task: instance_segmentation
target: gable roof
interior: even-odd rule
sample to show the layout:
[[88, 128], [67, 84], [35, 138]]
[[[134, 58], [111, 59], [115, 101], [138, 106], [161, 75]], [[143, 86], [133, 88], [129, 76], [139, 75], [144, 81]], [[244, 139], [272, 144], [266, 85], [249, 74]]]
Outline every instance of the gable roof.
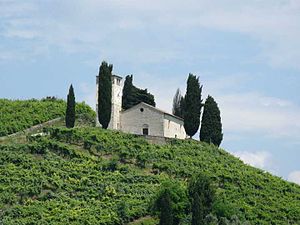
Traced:
[[116, 77], [122, 79], [124, 78], [120, 76], [115, 74], [112, 74], [112, 77]]
[[185, 121], [182, 118], [172, 114], [164, 111], [155, 107], [144, 102], [141, 102], [128, 109], [121, 112], [127, 112], [137, 108], [143, 105], [144, 106], [145, 106], [153, 110], [165, 115], [168, 115], [182, 121]]

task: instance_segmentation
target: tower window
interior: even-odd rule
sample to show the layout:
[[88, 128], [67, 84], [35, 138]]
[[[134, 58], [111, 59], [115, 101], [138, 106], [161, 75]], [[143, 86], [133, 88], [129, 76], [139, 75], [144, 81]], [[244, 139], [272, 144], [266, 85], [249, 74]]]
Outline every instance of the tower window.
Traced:
[[120, 85], [121, 80], [118, 78], [117, 79], [117, 85]]
[[142, 108], [140, 108], [140, 111], [143, 112], [145, 110]]

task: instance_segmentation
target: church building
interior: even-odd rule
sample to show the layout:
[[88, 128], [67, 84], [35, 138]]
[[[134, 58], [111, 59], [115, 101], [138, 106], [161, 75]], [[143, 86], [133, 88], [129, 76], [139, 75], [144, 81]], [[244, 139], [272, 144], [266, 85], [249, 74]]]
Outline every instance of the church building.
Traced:
[[[142, 102], [126, 110], [122, 110], [122, 96], [123, 86], [122, 77], [116, 75], [112, 75], [112, 104], [111, 119], [108, 128], [134, 134], [141, 135], [146, 135], [164, 137], [171, 138], [186, 139], [186, 133], [184, 127], [184, 122], [182, 118], [176, 116], [169, 113], [163, 111], [151, 105]], [[99, 75], [96, 78], [97, 93], [98, 93], [98, 89]], [[96, 125], [100, 127], [97, 114], [96, 121]], [[96, 111], [98, 114], [98, 105], [96, 105]], [[97, 99], [98, 95], [96, 93]]]

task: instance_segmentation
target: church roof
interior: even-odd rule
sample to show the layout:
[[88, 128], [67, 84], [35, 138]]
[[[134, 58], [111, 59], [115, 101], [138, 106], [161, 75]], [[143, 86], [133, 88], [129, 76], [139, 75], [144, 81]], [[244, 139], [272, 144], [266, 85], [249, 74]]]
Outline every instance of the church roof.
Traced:
[[152, 109], [163, 114], [168, 115], [177, 119], [183, 121], [183, 118], [177, 116], [170, 113], [164, 111], [155, 107], [144, 102], [141, 102], [128, 109], [123, 111], [124, 112], [130, 111], [136, 108], [137, 108], [142, 105], [147, 106], [147, 107]]
[[[118, 75], [112, 74], [112, 77], [116, 77], [122, 79], [124, 78]], [[96, 75], [96, 77], [99, 77], [99, 75]]]
[[123, 77], [113, 74], [112, 75], [113, 77], [117, 77], [118, 78], [123, 79]]

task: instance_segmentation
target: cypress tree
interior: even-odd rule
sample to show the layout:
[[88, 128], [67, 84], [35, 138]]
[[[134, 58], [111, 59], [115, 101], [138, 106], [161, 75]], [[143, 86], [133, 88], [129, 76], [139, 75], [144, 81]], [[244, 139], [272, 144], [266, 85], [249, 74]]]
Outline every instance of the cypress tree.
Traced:
[[192, 215], [192, 219], [191, 224], [194, 225], [200, 225], [204, 224], [204, 211], [202, 210], [203, 208], [203, 198], [202, 200], [197, 192], [193, 195], [192, 211], [191, 209]]
[[159, 218], [160, 220], [159, 225], [173, 225], [173, 214], [171, 204], [171, 200], [170, 196], [169, 191], [168, 189], [164, 189], [166, 190], [162, 193], [160, 201], [160, 209], [161, 207], [160, 214]]
[[[186, 216], [186, 212], [187, 212], [189, 207], [189, 203], [185, 185], [177, 181], [171, 180], [173, 181], [166, 181], [162, 183], [160, 190], [158, 194], [153, 203], [152, 208], [153, 213], [157, 214], [159, 212], [158, 216], [163, 214], [168, 213], [168, 217], [172, 216], [172, 224], [175, 225], [179, 225]], [[165, 198], [170, 198], [170, 203], [166, 204], [167, 203], [163, 203], [163, 201], [169, 202], [169, 200], [166, 201]], [[168, 196], [166, 197], [166, 192]], [[171, 209], [168, 208], [171, 207]]]
[[192, 214], [192, 225], [200, 225], [204, 224], [205, 217], [210, 213], [211, 213], [214, 200], [215, 192], [215, 191], [211, 183], [209, 178], [205, 175], [201, 173], [196, 176], [193, 177], [189, 183], [188, 190], [191, 202]]
[[73, 128], [75, 123], [75, 99], [74, 90], [72, 84], [71, 85], [69, 89], [69, 92], [67, 96], [67, 105], [66, 112], [65, 123], [67, 128]]
[[183, 98], [181, 94], [180, 89], [178, 88], [173, 99], [173, 107], [172, 111], [173, 115], [175, 115], [179, 117], [183, 118]]
[[112, 81], [111, 81], [113, 65], [111, 64], [108, 65], [107, 62], [103, 61], [99, 69], [99, 76], [98, 97], [98, 118], [99, 122], [102, 126], [102, 128], [107, 129], [108, 126], [111, 118], [111, 114], [112, 96]]
[[150, 105], [155, 106], [155, 100], [153, 95], [146, 90], [148, 89], [140, 89], [134, 86], [133, 83], [133, 75], [130, 75], [126, 76], [123, 89], [122, 102], [122, 107], [124, 110], [128, 109], [137, 104], [141, 102], [144, 102]]
[[133, 105], [132, 106], [133, 98], [133, 85], [132, 81], [133, 79], [133, 75], [129, 75], [127, 76], [126, 76], [123, 89], [122, 100], [122, 108], [126, 110], [127, 109], [131, 108]]
[[216, 102], [211, 96], [208, 96], [205, 102], [201, 125], [200, 134], [200, 140], [205, 142], [214, 144], [214, 145], [218, 146], [220, 145], [223, 138], [222, 129], [222, 125], [221, 120], [220, 111]]
[[202, 87], [199, 82], [199, 77], [194, 76], [193, 74], [189, 74], [187, 82], [187, 87], [186, 94], [184, 100], [184, 127], [187, 134], [191, 137], [198, 131], [200, 123], [200, 117], [202, 105], [202, 101], [201, 97]]

